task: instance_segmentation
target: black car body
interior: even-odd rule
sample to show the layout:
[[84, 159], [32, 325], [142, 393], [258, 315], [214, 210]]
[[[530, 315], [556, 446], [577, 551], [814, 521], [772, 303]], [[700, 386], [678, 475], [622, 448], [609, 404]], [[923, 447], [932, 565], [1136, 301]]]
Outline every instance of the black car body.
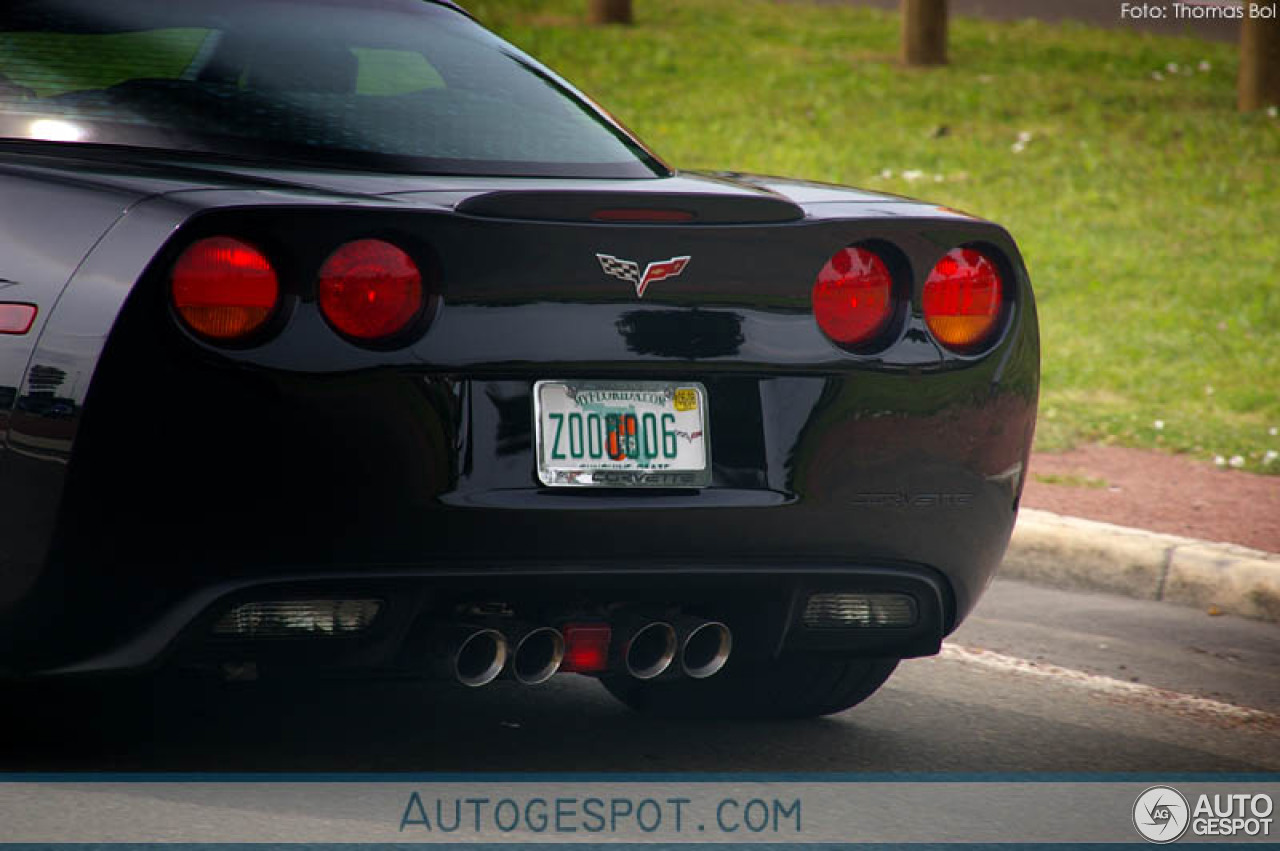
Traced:
[[[18, 2], [5, 12], [0, 74], [0, 302], [21, 313], [0, 339], [0, 670], [21, 677], [141, 670], [167, 664], [266, 674], [339, 670], [413, 676], [440, 669], [475, 684], [504, 669], [533, 682], [567, 651], [632, 706], [726, 714], [815, 714], [845, 707], [873, 691], [902, 657], [931, 654], [972, 609], [1000, 562], [1014, 523], [1035, 421], [1039, 338], [1030, 283], [1013, 239], [999, 226], [931, 204], [828, 185], [743, 175], [675, 173], [545, 68], [485, 34], [458, 9], [407, 0], [264, 4], [180, 2], [119, 5], [107, 16], [84, 2]], [[216, 80], [178, 73], [44, 95], [26, 76], [45, 71], [31, 44], [177, 29], [265, 27], [277, 5], [310, 41], [280, 53], [340, 51], [380, 30], [373, 23], [335, 34], [333, 16], [375, 11], [475, 38], [566, 104], [625, 157], [585, 162], [407, 153], [350, 124], [352, 110], [390, 116], [396, 140], [402, 113], [330, 80], [253, 86], [266, 35], [235, 51], [202, 41], [190, 63], [232, 70]], [[649, 390], [702, 407], [706, 435], [663, 438], [706, 442], [697, 475], [666, 474], [621, 461], [584, 488], [539, 467], [557, 421], [534, 414], [539, 382], [574, 400], [595, 390]], [[395, 247], [421, 274], [421, 299], [394, 333], [356, 338], [321, 307], [317, 282], [340, 249], [358, 242]], [[256, 248], [278, 278], [278, 295], [253, 331], [225, 340], [200, 332], [175, 294], [187, 253], [202, 245]], [[815, 282], [844, 250], [874, 254], [891, 280], [877, 327], [857, 341], [837, 343], [815, 319]], [[958, 250], [984, 258], [1001, 283], [983, 333], [970, 344], [944, 346], [924, 309], [925, 282]], [[432, 85], [461, 93], [433, 119], [486, 124], [489, 94], [465, 92], [474, 49]], [[612, 629], [597, 661], [579, 657], [597, 627]], [[522, 672], [516, 650], [532, 635], [540, 651]], [[512, 141], [555, 154], [563, 140]], [[351, 50], [360, 63], [387, 46]]]

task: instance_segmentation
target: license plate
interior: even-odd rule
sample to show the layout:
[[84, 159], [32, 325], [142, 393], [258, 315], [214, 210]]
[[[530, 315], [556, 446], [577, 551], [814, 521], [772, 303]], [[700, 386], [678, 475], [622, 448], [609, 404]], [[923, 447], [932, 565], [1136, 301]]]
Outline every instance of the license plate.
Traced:
[[538, 478], [544, 485], [572, 487], [706, 487], [711, 483], [706, 388], [698, 382], [632, 382], [538, 381], [534, 388]]

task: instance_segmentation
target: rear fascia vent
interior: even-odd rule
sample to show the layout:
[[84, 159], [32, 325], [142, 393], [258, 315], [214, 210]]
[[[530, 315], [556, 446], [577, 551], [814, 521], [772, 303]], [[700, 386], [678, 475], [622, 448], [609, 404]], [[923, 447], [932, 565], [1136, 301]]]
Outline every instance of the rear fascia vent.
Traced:
[[807, 630], [836, 630], [894, 628], [901, 629], [913, 627], [918, 622], [918, 610], [914, 599], [910, 595], [890, 593], [864, 593], [841, 592], [813, 594], [809, 597], [802, 616], [802, 622]]
[[364, 632], [373, 624], [383, 607], [383, 601], [375, 599], [311, 599], [307, 600], [279, 600], [250, 602], [232, 608], [214, 624], [212, 631], [215, 636], [248, 639], [301, 637], [322, 637], [352, 635]]

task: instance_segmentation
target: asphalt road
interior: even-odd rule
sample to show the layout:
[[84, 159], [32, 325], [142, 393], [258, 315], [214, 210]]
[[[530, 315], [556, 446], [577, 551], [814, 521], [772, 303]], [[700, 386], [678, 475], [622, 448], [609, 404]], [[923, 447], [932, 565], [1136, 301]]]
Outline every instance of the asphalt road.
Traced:
[[630, 714], [586, 678], [566, 674], [533, 689], [501, 683], [477, 691], [403, 684], [341, 684], [283, 688], [264, 686], [164, 693], [133, 702], [113, 690], [62, 691], [35, 701], [9, 693], [0, 716], [0, 770], [333, 771], [1029, 771], [1143, 772], [1280, 770], [1280, 626], [1114, 597], [1062, 592], [1007, 581], [995, 584], [974, 617], [951, 639], [942, 657], [905, 662], [886, 687], [861, 706], [829, 719], [796, 723], [661, 722]]

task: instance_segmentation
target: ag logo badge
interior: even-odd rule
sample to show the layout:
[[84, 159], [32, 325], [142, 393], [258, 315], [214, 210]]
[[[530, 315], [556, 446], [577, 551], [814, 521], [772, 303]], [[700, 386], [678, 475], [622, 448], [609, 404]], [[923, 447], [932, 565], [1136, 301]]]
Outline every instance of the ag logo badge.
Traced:
[[1133, 809], [1133, 822], [1139, 833], [1147, 840], [1161, 844], [1173, 842], [1181, 837], [1186, 831], [1190, 821], [1190, 811], [1186, 799], [1176, 790], [1167, 786], [1154, 786], [1143, 792], [1136, 800]]

